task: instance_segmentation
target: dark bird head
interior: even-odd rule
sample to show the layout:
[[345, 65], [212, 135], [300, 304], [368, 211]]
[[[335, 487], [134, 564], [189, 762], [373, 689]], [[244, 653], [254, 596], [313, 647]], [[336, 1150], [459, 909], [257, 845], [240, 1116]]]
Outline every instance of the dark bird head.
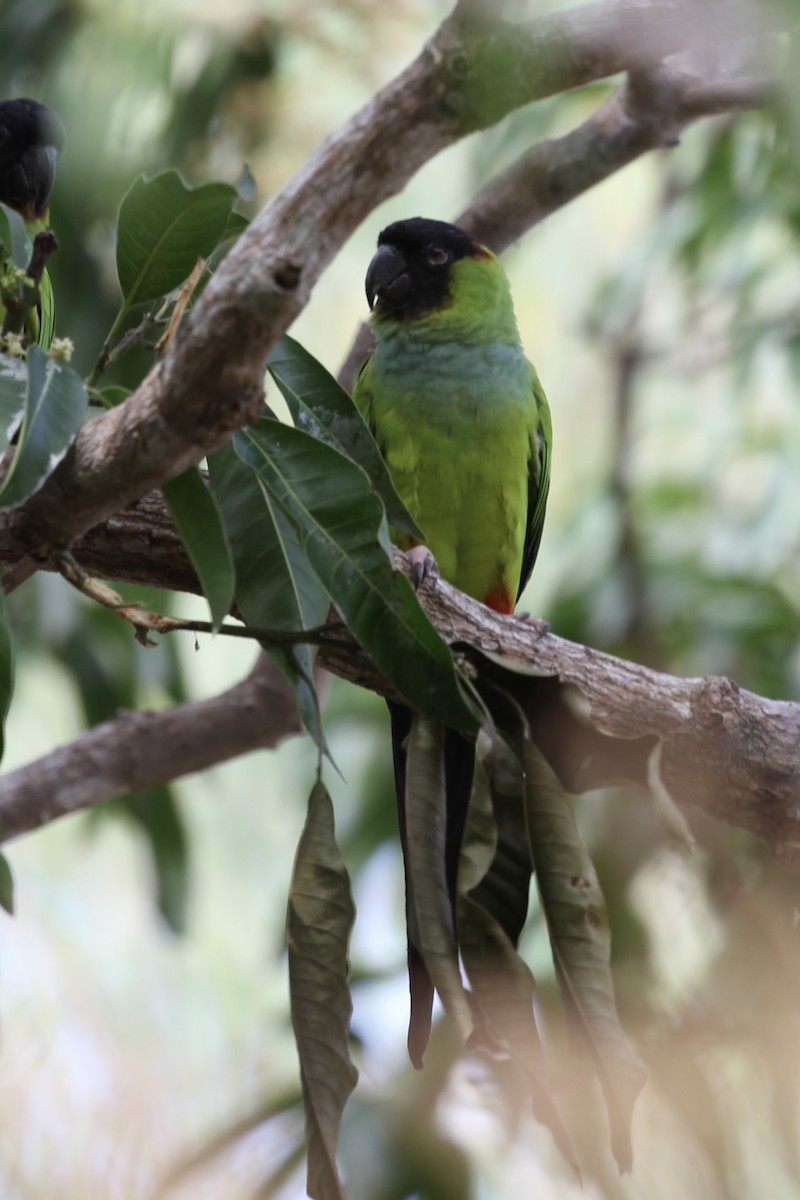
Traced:
[[378, 249], [369, 266], [365, 280], [368, 303], [378, 316], [390, 316], [396, 319], [415, 318], [447, 306], [452, 296], [454, 264], [466, 259], [494, 260], [494, 256], [462, 229], [445, 222], [418, 217], [390, 224], [378, 236]]
[[65, 144], [65, 131], [60, 118], [51, 110], [33, 99], [22, 98], [0, 102], [0, 201], [20, 213], [26, 221], [39, 221], [47, 212], [50, 193], [54, 181], [57, 155]]

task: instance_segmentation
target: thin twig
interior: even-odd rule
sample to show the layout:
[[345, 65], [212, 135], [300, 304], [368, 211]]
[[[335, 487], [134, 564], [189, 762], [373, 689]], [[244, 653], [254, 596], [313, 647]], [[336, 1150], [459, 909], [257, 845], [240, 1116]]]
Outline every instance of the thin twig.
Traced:
[[190, 275], [180, 290], [167, 326], [166, 330], [154, 348], [157, 353], [162, 353], [168, 350], [174, 339], [181, 321], [206, 269], [207, 260], [199, 257]]
[[308, 629], [288, 631], [226, 624], [215, 626], [209, 621], [179, 618], [145, 609], [135, 602], [127, 601], [110, 586], [88, 575], [71, 554], [62, 554], [54, 561], [61, 576], [84, 595], [105, 607], [132, 625], [141, 644], [150, 647], [155, 644], [148, 638], [148, 630], [164, 635], [175, 632], [204, 633], [252, 640], [264, 644], [291, 646], [304, 644], [352, 649], [352, 638], [337, 638], [332, 634], [347, 629], [341, 622], [332, 622]]

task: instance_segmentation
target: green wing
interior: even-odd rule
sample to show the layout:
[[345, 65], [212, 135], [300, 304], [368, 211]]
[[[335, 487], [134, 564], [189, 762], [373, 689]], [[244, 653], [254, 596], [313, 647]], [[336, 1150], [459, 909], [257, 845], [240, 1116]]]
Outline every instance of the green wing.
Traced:
[[517, 600], [529, 581], [538, 552], [544, 524], [546, 505], [549, 490], [552, 443], [552, 426], [549, 405], [535, 369], [531, 364], [532, 384], [537, 413], [537, 423], [531, 434], [531, 451], [529, 463], [528, 507], [520, 584], [517, 595]]

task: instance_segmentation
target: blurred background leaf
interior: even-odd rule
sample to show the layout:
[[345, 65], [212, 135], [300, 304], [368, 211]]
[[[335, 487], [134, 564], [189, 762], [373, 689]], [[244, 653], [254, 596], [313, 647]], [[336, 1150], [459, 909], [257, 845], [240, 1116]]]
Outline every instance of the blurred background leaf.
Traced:
[[21, 425], [13, 459], [0, 487], [0, 507], [10, 507], [21, 503], [40, 487], [46, 476], [64, 456], [84, 420], [89, 405], [85, 383], [70, 367], [49, 357], [38, 345], [32, 345], [27, 354], [27, 377]]

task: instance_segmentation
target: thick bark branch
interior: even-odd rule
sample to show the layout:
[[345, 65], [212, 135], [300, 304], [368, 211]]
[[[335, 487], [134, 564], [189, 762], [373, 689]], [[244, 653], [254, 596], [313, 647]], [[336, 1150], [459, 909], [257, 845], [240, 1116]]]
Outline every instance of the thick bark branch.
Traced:
[[[567, 691], [560, 691], [547, 679], [527, 685], [535, 707], [534, 734], [569, 790], [579, 792], [624, 779], [645, 784], [649, 754], [659, 739], [662, 743], [661, 776], [675, 802], [751, 832], [787, 862], [800, 866], [800, 703], [771, 700], [749, 693], [725, 677], [680, 679], [549, 634], [541, 638], [521, 620], [502, 617], [440, 580], [424, 587], [419, 597], [429, 617], [449, 642], [461, 644], [554, 678]], [[381, 682], [360, 657], [325, 650], [321, 660], [329, 670], [360, 685], [383, 691]]]
[[[723, 678], [679, 679], [548, 634], [543, 637], [523, 621], [502, 617], [438, 579], [424, 586], [419, 599], [446, 640], [543, 673], [544, 678], [527, 680], [537, 737], [569, 789], [580, 792], [617, 778], [645, 781], [648, 755], [659, 738], [662, 743], [661, 772], [664, 783], [680, 807], [694, 808], [754, 834], [786, 861], [800, 865], [800, 704], [760, 698]], [[198, 770], [260, 746], [270, 746], [299, 729], [293, 701], [283, 680], [268, 667], [259, 667], [250, 679], [213, 700], [182, 706], [164, 713], [126, 714], [0, 780], [0, 825], [8, 837], [131, 788]], [[146, 545], [152, 525], [154, 546], [170, 546], [173, 578], [184, 578], [192, 591], [197, 587], [181, 546], [169, 538], [168, 519], [156, 497], [148, 499], [94, 532], [81, 563], [105, 577], [133, 577], [125, 546]], [[321, 649], [319, 664], [354, 683], [388, 695], [388, 686], [360, 652]], [[138, 560], [138, 582], [159, 585], [159, 558], [144, 554]]]
[[457, 220], [480, 240], [484, 240], [499, 254], [534, 226], [558, 209], [651, 150], [675, 147], [687, 126], [698, 119], [732, 110], [763, 107], [775, 100], [774, 88], [764, 78], [701, 82], [677, 63], [632, 73], [602, 107], [580, 126], [563, 137], [546, 140], [532, 147], [485, 187]]
[[167, 782], [257, 749], [270, 749], [302, 729], [291, 686], [265, 655], [261, 655], [249, 677], [213, 699], [179, 705], [167, 711], [126, 711], [32, 763], [0, 779], [0, 825], [5, 839], [15, 836], [128, 791]]
[[[500, 250], [537, 220], [649, 148], [673, 142], [685, 124], [700, 115], [765, 102], [762, 81], [702, 81], [658, 65], [664, 57], [741, 37], [745, 3], [713, 4], [712, 30], [688, 0], [609, 0], [516, 27], [485, 20], [463, 0], [414, 62], [322, 146], [252, 225], [211, 282], [165, 358], [128, 402], [87, 425], [49, 480], [26, 505], [0, 516], [0, 561], [17, 562], [28, 554], [40, 561], [72, 543], [83, 566], [101, 576], [195, 591], [197, 583], [158, 497], [147, 496], [132, 508], [123, 507], [221, 444], [260, 409], [265, 355], [303, 306], [324, 267], [359, 222], [444, 146], [531, 100], [625, 70], [630, 78], [590, 121], [571, 134], [536, 146], [485, 191], [461, 220]], [[569, 785], [578, 790], [613, 775], [642, 778], [642, 753], [662, 739], [662, 777], [680, 804], [692, 805], [755, 833], [786, 858], [800, 859], [800, 706], [759, 699], [725, 680], [676, 680], [498, 617], [439, 582], [422, 593], [428, 611], [447, 638], [551, 673], [558, 680], [529, 685], [559, 702], [539, 704], [536, 729]], [[251, 678], [217, 699], [160, 713], [126, 714], [0, 781], [0, 822], [8, 836], [122, 791], [203, 768], [296, 731], [297, 717], [283, 681], [260, 667]], [[335, 672], [382, 693], [386, 686], [360, 654], [328, 651], [321, 657]], [[557, 728], [547, 715], [558, 708], [563, 722]]]
[[[46, 558], [65, 548], [103, 518], [189, 466], [257, 415], [267, 352], [304, 306], [317, 279], [343, 242], [378, 203], [398, 191], [429, 158], [468, 132], [494, 123], [511, 110], [535, 99], [626, 70], [640, 69], [704, 40], [695, 5], [687, 0], [606, 0], [519, 26], [475, 18], [473, 5], [460, 6], [426, 45], [418, 58], [321, 147], [258, 217], [220, 267], [165, 357], [128, 401], [87, 425], [43, 487], [24, 505], [0, 517], [0, 531], [19, 557]], [[737, 35], [746, 4], [731, 2], [718, 6], [714, 40]]]
[[[696, 120], [728, 111], [763, 107], [775, 101], [774, 84], [762, 78], [701, 80], [678, 62], [634, 71], [597, 112], [570, 133], [535, 144], [492, 180], [454, 220], [459, 225], [499, 255], [547, 217], [649, 151], [676, 146], [684, 129]], [[370, 326], [362, 325], [339, 374], [340, 384], [350, 392], [358, 370], [373, 346]]]

